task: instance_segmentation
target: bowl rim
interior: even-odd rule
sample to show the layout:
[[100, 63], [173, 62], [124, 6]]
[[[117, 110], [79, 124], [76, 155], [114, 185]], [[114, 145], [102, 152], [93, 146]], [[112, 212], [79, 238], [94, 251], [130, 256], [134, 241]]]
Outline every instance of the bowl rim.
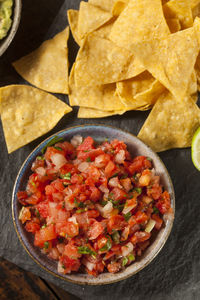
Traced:
[[[94, 286], [105, 285], [115, 283], [129, 278], [136, 274], [143, 269], [152, 262], [155, 257], [157, 256], [164, 246], [172, 230], [173, 225], [175, 216], [175, 193], [173, 184], [171, 178], [165, 165], [161, 159], [156, 152], [155, 152], [139, 138], [133, 134], [127, 131], [117, 127], [108, 125], [100, 124], [81, 124], [83, 125], [78, 125], [66, 128], [55, 133], [48, 137], [36, 146], [27, 157], [20, 168], [17, 174], [15, 182], [13, 187], [12, 198], [12, 218], [14, 226], [16, 232], [20, 242], [25, 250], [28, 254], [41, 268], [49, 273], [54, 276], [62, 280], [76, 284], [83, 285], [89, 285]], [[170, 219], [170, 224], [167, 232], [160, 246], [157, 250], [144, 265], [141, 266], [136, 270], [129, 274], [123, 276], [123, 275], [119, 278], [111, 280], [108, 282], [92, 282], [80, 281], [73, 279], [69, 278], [70, 273], [67, 278], [54, 272], [49, 269], [36, 259], [26, 246], [18, 230], [15, 217], [14, 204], [15, 200], [16, 188], [19, 177], [25, 165], [29, 159], [40, 146], [44, 144], [44, 146], [54, 137], [59, 134], [61, 134], [69, 130], [69, 131], [77, 128], [88, 127], [92, 126], [100, 127], [106, 127], [128, 134], [137, 139], [145, 146], [154, 153], [160, 163], [166, 174], [171, 188], [171, 203], [173, 206], [173, 210], [172, 215]], [[116, 274], [111, 274], [114, 275]]]
[[0, 46], [0, 58], [8, 48], [13, 40], [16, 33], [18, 29], [20, 22], [21, 18], [22, 2], [21, 0], [13, 0], [13, 4], [12, 11], [13, 9], [12, 18], [12, 22], [11, 27], [9, 30], [7, 35], [1, 40], [0, 41], [2, 43]]

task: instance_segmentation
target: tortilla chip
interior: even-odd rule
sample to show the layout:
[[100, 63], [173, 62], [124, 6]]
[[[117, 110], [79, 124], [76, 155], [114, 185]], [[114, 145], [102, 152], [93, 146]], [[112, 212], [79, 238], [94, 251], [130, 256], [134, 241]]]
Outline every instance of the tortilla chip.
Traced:
[[84, 107], [80, 107], [78, 113], [78, 118], [102, 118], [111, 116], [116, 115], [121, 115], [127, 111], [104, 111], [90, 108]]
[[171, 19], [166, 19], [166, 21], [171, 33], [174, 33], [181, 30], [181, 26], [179, 20], [177, 18], [173, 18]]
[[163, 11], [166, 19], [172, 18], [176, 18], [179, 19], [181, 26], [182, 29], [185, 29], [190, 27], [193, 26], [193, 20], [192, 11], [191, 7], [190, 0], [179, 1], [175, 0], [170, 0], [164, 5], [163, 6]]
[[1, 114], [1, 118], [5, 137], [8, 151], [10, 153], [32, 141], [46, 133], [52, 129], [64, 115], [72, 110], [69, 106], [52, 95], [32, 87], [24, 85], [12, 85], [0, 88]]
[[99, 28], [94, 32], [94, 34], [104, 39], [108, 39], [109, 36], [114, 23], [116, 20], [116, 18], [113, 18], [110, 20], [105, 24]]
[[134, 57], [130, 52], [125, 49], [121, 48], [117, 46], [112, 42], [106, 39], [104, 39], [94, 34], [89, 34], [86, 38], [77, 56], [75, 70], [75, 77], [76, 87], [85, 85], [90, 86], [106, 84], [112, 83], [123, 80], [128, 79], [137, 75], [144, 71], [143, 66]]
[[87, 2], [98, 7], [106, 11], [111, 12], [113, 5], [115, 1], [116, 0], [90, 0]]
[[199, 31], [200, 19], [196, 19], [193, 27], [173, 34], [161, 40], [156, 39], [145, 43], [137, 43], [134, 48], [134, 52], [135, 56], [139, 59], [146, 69], [171, 92], [174, 96], [181, 99], [185, 96], [190, 78], [193, 71], [197, 56], [199, 52], [200, 46], [199, 40], [200, 36], [200, 29]]
[[78, 32], [78, 24], [79, 12], [80, 11], [71, 9], [67, 11], [68, 20], [69, 24], [72, 34], [73, 37], [76, 42], [80, 47], [81, 45], [81, 40], [79, 39]]
[[194, 20], [197, 15], [199, 18], [200, 14], [200, 0], [190, 0], [192, 12], [193, 18]]
[[161, 93], [165, 91], [165, 87], [152, 76], [149, 72], [146, 71], [141, 74], [131, 79], [117, 83], [117, 87], [116, 92], [119, 96], [122, 101], [126, 106], [131, 107], [135, 110], [146, 110], [151, 108], [157, 100], [161, 94]]
[[96, 86], [97, 85], [91, 86], [89, 87], [85, 85], [77, 87], [76, 87], [74, 79], [74, 74], [75, 64], [74, 64], [71, 71], [69, 81], [69, 85], [70, 89], [69, 96], [70, 105], [75, 106], [79, 106], [92, 108], [105, 111], [122, 110], [124, 110], [124, 105], [120, 99], [116, 94], [115, 96], [116, 84], [114, 83], [112, 84]]
[[187, 94], [190, 95], [196, 94], [197, 90], [197, 76], [195, 70], [193, 70], [191, 77], [189, 81], [188, 87]]
[[144, 124], [138, 135], [138, 137], [153, 149], [154, 151], [159, 152], [167, 150], [173, 148], [181, 148], [190, 147], [193, 135], [200, 124], [200, 111], [198, 107], [191, 98], [187, 96], [181, 101], [179, 101], [173, 97], [170, 93], [168, 93], [157, 101], [150, 114]]
[[100, 27], [112, 18], [112, 14], [101, 9], [89, 3], [81, 1], [80, 6], [78, 24], [78, 35], [79, 39], [83, 39], [87, 34], [92, 32], [96, 30], [96, 29]]
[[46, 41], [37, 49], [29, 54], [25, 56], [13, 63], [13, 65], [17, 72], [26, 80], [37, 87], [46, 91], [57, 93], [68, 94], [68, 52], [67, 43], [69, 36], [69, 26], [66, 29], [59, 33], [52, 39]]
[[130, 0], [116, 0], [112, 8], [112, 12], [113, 16], [118, 16], [120, 15], [127, 5], [129, 1]]
[[133, 46], [136, 42], [157, 38], [161, 38], [166, 36], [170, 34], [170, 32], [163, 14], [161, 2], [160, 0], [151, 0], [151, 4], [148, 0], [131, 0], [116, 21], [111, 31], [109, 39], [121, 47], [131, 51], [133, 50]]

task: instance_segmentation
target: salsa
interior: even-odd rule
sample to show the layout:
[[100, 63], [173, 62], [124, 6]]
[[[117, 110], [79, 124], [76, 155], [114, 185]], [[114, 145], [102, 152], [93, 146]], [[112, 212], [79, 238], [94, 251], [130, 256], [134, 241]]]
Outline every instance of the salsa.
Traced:
[[0, 40], [4, 38], [7, 34], [11, 26], [12, 21], [11, 18], [12, 12], [13, 0], [0, 0]]
[[116, 140], [110, 142], [106, 140], [100, 144], [96, 144], [91, 136], [84, 138], [75, 135], [70, 142], [55, 139], [41, 152], [45, 153], [35, 159], [32, 165], [32, 173], [29, 178], [25, 191], [18, 191], [18, 200], [22, 206], [19, 216], [27, 231], [33, 234], [35, 246], [40, 248], [49, 258], [58, 261], [58, 272], [64, 274], [84, 270], [89, 274], [95, 276], [105, 271], [116, 273], [135, 261], [151, 243], [151, 236], [159, 231], [163, 226], [163, 215], [171, 211], [170, 196], [168, 192], [164, 190], [160, 182], [160, 177], [156, 175], [151, 158], [143, 156], [139, 156], [132, 158], [124, 142]]

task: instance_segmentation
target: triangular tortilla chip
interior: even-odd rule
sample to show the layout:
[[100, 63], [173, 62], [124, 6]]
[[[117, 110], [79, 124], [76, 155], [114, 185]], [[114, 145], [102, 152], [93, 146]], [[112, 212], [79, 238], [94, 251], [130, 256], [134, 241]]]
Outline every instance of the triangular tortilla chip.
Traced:
[[106, 111], [120, 110], [124, 110], [124, 105], [121, 101], [119, 97], [115, 95], [116, 85], [115, 83], [111, 84], [98, 86], [94, 85], [95, 86], [89, 86], [89, 87], [85, 85], [77, 87], [76, 87], [74, 79], [74, 74], [75, 64], [74, 64], [71, 71], [69, 81], [69, 97], [70, 105], [73, 106], [79, 106], [92, 108], [101, 110]]
[[200, 36], [199, 23], [200, 19], [196, 20], [194, 26], [188, 29], [172, 34], [166, 38], [160, 40], [158, 39], [142, 43], [135, 44], [134, 48], [134, 52], [135, 56], [139, 59], [145, 68], [172, 93], [175, 97], [180, 98], [185, 96], [190, 78], [193, 71], [197, 56], [199, 52], [200, 46], [199, 40]]
[[190, 27], [193, 26], [193, 20], [192, 11], [191, 7], [190, 0], [179, 1], [175, 0], [170, 0], [164, 5], [163, 6], [163, 11], [166, 19], [169, 18], [175, 18], [179, 19], [181, 26], [182, 29], [185, 29]]
[[127, 5], [129, 1], [130, 0], [115, 0], [114, 4], [112, 8], [112, 12], [113, 16], [118, 16], [120, 15]]
[[144, 124], [138, 135], [138, 137], [151, 147], [154, 151], [159, 152], [167, 150], [173, 148], [181, 148], [190, 147], [193, 135], [200, 124], [200, 111], [198, 107], [195, 103], [190, 97], [186, 97], [180, 101], [176, 99], [169, 93], [168, 93], [157, 101], [150, 114]]
[[79, 39], [78, 32], [78, 24], [79, 12], [80, 11], [71, 9], [67, 11], [68, 20], [71, 31], [74, 39], [79, 46], [81, 46], [81, 40]]
[[127, 111], [104, 111], [90, 108], [84, 107], [80, 107], [78, 111], [78, 118], [102, 118], [111, 116], [116, 115], [121, 115]]
[[26, 80], [37, 87], [46, 91], [58, 93], [68, 94], [68, 52], [67, 43], [69, 36], [69, 26], [66, 29], [59, 33], [52, 39], [45, 41], [39, 48], [15, 62], [13, 64], [14, 67], [19, 74]]
[[86, 35], [94, 31], [98, 28], [100, 27], [112, 18], [112, 14], [101, 9], [89, 3], [81, 1], [80, 6], [78, 24], [78, 35], [79, 39], [83, 39]]
[[32, 141], [46, 133], [52, 129], [64, 115], [72, 110], [69, 106], [54, 96], [43, 91], [26, 85], [12, 85], [0, 88], [1, 116], [2, 123], [7, 146], [8, 154]]
[[106, 11], [111, 12], [113, 5], [115, 1], [116, 0], [89, 0], [88, 2], [91, 4], [96, 6]]
[[148, 72], [146, 71], [141, 74], [131, 79], [123, 81], [116, 83], [117, 87], [116, 91], [125, 106], [132, 107], [132, 109], [137, 110], [146, 110], [152, 107], [157, 100], [161, 94], [161, 93], [165, 91], [165, 87]]
[[89, 86], [105, 84], [112, 83], [122, 80], [128, 79], [135, 76], [139, 74], [145, 70], [141, 63], [137, 61], [131, 53], [127, 50], [123, 48], [118, 47], [112, 42], [106, 39], [99, 37], [94, 33], [87, 36], [77, 56], [75, 70], [75, 81], [77, 86], [82, 86], [86, 85]]
[[181, 26], [179, 20], [176, 18], [168, 18], [170, 19], [166, 19], [166, 21], [171, 33], [174, 33], [181, 30]]
[[133, 45], [139, 41], [149, 40], [155, 38], [161, 38], [166, 36], [170, 34], [170, 32], [163, 14], [161, 2], [160, 0], [151, 0], [149, 3], [149, 0], [131, 0], [120, 15], [113, 27], [110, 34], [110, 39], [120, 47], [124, 48], [132, 52]]

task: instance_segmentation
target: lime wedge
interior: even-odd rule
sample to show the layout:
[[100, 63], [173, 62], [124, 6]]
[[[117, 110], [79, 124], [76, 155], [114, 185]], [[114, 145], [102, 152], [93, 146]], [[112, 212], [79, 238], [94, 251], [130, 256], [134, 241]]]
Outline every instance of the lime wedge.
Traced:
[[192, 140], [191, 154], [193, 163], [196, 168], [200, 171], [200, 126], [195, 133]]

